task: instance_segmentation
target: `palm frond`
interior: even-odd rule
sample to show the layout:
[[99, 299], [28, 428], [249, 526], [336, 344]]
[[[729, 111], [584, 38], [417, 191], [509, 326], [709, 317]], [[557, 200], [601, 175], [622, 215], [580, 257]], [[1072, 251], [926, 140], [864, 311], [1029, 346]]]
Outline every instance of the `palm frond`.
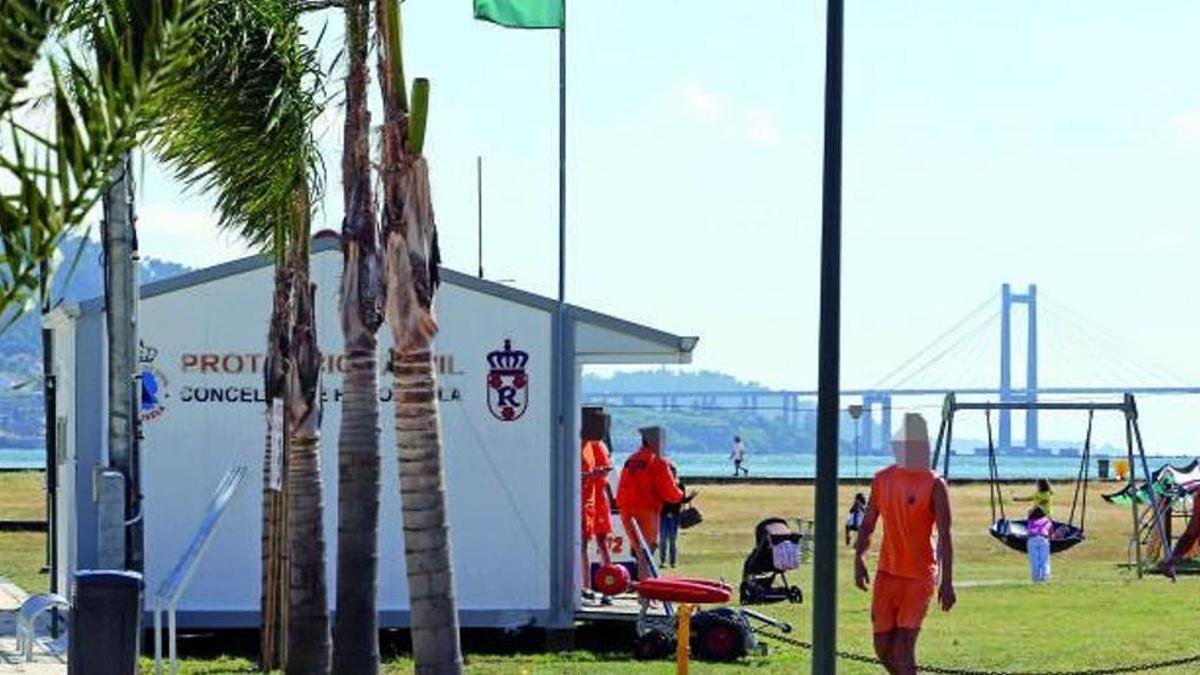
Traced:
[[29, 74], [33, 71], [43, 44], [49, 36], [62, 12], [66, 0], [0, 0], [0, 116], [5, 115], [12, 107], [16, 93], [27, 85]]
[[[40, 134], [16, 121], [12, 108], [0, 110], [0, 184], [6, 187], [0, 198], [0, 316], [11, 310], [21, 311], [39, 290], [37, 267], [52, 256], [63, 236], [79, 226], [99, 198], [113, 168], [124, 154], [134, 148], [149, 130], [169, 85], [190, 62], [189, 33], [193, 21], [207, 0], [94, 0], [92, 21], [84, 26], [94, 54], [85, 55], [61, 38], [48, 62], [53, 80], [53, 134]], [[32, 0], [0, 0], [11, 6]], [[61, 26], [45, 29], [50, 33], [60, 33]]]
[[[185, 184], [215, 195], [220, 227], [235, 232], [256, 247], [275, 251], [278, 261], [286, 261], [289, 242], [306, 240], [311, 213], [295, 212], [296, 194], [304, 190], [304, 204], [318, 204], [323, 187], [323, 166], [312, 127], [325, 106], [324, 75], [316, 49], [305, 44], [295, 0], [211, 0], [195, 34], [196, 59], [176, 82], [158, 122], [152, 147]], [[296, 228], [304, 229], [303, 237], [296, 238]]]

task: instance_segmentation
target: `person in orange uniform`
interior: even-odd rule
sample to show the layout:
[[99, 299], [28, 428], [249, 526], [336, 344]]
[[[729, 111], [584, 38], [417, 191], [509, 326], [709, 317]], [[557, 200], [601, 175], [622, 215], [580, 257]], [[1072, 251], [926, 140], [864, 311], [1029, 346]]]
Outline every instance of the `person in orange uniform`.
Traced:
[[[641, 428], [642, 445], [624, 464], [618, 486], [617, 499], [627, 536], [631, 542], [635, 541], [632, 523], [636, 523], [652, 553], [657, 546], [660, 511], [665, 503], [680, 503], [684, 498], [684, 493], [678, 487], [667, 462], [661, 455], [665, 444], [665, 430], [657, 426]], [[640, 546], [635, 546], [640, 578], [650, 578], [651, 563]]]
[[589, 544], [594, 540], [600, 552], [602, 563], [607, 566], [612, 563], [608, 543], [609, 535], [612, 531], [610, 513], [611, 509], [607, 487], [608, 475], [613, 468], [608, 450], [603, 440], [585, 438], [581, 452], [582, 482], [581, 491], [583, 542], [582, 550], [583, 572], [583, 595], [589, 599], [593, 599], [591, 567], [589, 557]]
[[[897, 463], [878, 472], [874, 478], [868, 507], [856, 542], [855, 581], [857, 587], [866, 592], [870, 583], [865, 558], [878, 519], [882, 517], [886, 525], [874, 584], [871, 613], [876, 654], [888, 672], [894, 675], [915, 675], [917, 671], [915, 652], [918, 635], [936, 586], [942, 611], [949, 611], [956, 601], [953, 579], [953, 550], [951, 532], [951, 515], [947, 484], [930, 468], [930, 450], [928, 432], [924, 417], [911, 413], [905, 415], [904, 425], [892, 442]], [[937, 526], [936, 556], [931, 535]]]

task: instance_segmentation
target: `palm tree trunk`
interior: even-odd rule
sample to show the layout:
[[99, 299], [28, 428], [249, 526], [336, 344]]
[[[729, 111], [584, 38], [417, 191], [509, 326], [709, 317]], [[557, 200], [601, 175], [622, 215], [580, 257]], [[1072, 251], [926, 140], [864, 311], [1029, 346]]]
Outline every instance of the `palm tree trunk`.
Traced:
[[376, 604], [378, 556], [378, 518], [380, 495], [379, 418], [378, 381], [375, 350], [354, 349], [347, 353], [348, 367], [343, 386], [343, 407], [339, 441], [339, 473], [337, 581], [337, 602], [334, 651], [334, 672], [373, 674], [379, 671], [380, 658]]
[[437, 327], [433, 314], [433, 298], [438, 282], [439, 253], [429, 187], [428, 166], [421, 155], [428, 101], [428, 81], [419, 79], [414, 87], [414, 114], [410, 116], [402, 62], [399, 2], [382, 0], [377, 5], [377, 28], [380, 47], [380, 75], [384, 114], [382, 141], [383, 229], [385, 234], [387, 283], [385, 314], [393, 335], [394, 409], [414, 661], [417, 675], [461, 673], [463, 666], [453, 580], [435, 380], [431, 346]]
[[330, 672], [331, 649], [325, 562], [325, 548], [319, 442], [321, 375], [322, 358], [318, 348], [314, 310], [315, 288], [308, 280], [308, 239], [305, 231], [294, 245], [293, 270], [295, 297], [295, 313], [287, 367], [286, 418], [291, 437], [287, 470], [287, 522], [289, 557], [288, 581], [287, 652], [286, 672], [290, 675], [323, 675]]
[[343, 170], [345, 213], [342, 236], [343, 272], [340, 307], [347, 365], [343, 386], [342, 414], [338, 449], [339, 471], [337, 581], [337, 607], [334, 632], [334, 672], [373, 675], [380, 670], [377, 607], [377, 587], [380, 480], [378, 375], [376, 359], [382, 286], [369, 150], [370, 115], [366, 99], [368, 74], [366, 64], [370, 12], [368, 0], [350, 0], [345, 7], [349, 71], [346, 82], [346, 117], [344, 131]]
[[287, 539], [284, 514], [286, 500], [287, 430], [282, 410], [276, 413], [276, 407], [282, 405], [286, 384], [284, 373], [287, 339], [290, 335], [292, 286], [284, 254], [286, 247], [280, 240], [287, 236], [283, 231], [276, 231], [277, 267], [264, 368], [264, 391], [268, 404], [266, 410], [266, 433], [263, 470], [262, 577], [261, 592], [260, 668], [265, 672], [275, 669], [282, 661], [285, 642], [283, 612], [285, 601], [286, 571], [284, 551]]
[[400, 469], [400, 482], [407, 575], [410, 599], [413, 653], [417, 675], [429, 675], [462, 672], [462, 663], [452, 570], [452, 560], [446, 504], [435, 380], [430, 350], [418, 350], [394, 356], [395, 425]]
[[325, 551], [322, 517], [319, 439], [316, 434], [298, 433], [292, 437], [288, 470], [288, 508], [292, 515], [288, 522], [288, 534], [290, 553], [286, 672], [290, 675], [316, 675], [330, 672], [330, 644], [324, 559]]
[[285, 570], [281, 568], [282, 553], [281, 548], [285, 540], [282, 526], [283, 504], [286, 494], [273, 480], [274, 472], [284, 465], [275, 455], [274, 436], [285, 432], [273, 419], [272, 409], [268, 408], [266, 415], [267, 421], [266, 450], [264, 454], [262, 503], [263, 515], [261, 542], [260, 653], [259, 666], [266, 673], [278, 667], [281, 643], [280, 622], [283, 597], [281, 590]]

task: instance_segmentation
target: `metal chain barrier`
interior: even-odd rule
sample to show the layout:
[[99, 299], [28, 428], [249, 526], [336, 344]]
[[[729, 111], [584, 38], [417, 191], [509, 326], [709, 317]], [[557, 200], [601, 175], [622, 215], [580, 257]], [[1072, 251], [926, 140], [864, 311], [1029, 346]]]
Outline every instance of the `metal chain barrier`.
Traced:
[[[1013, 671], [999, 670], [978, 670], [967, 668], [955, 668], [926, 665], [918, 665], [919, 672], [943, 675], [1114, 675], [1156, 671], [1160, 669], [1200, 663], [1200, 653], [1192, 656], [1134, 665], [1068, 671], [1064, 670]], [[764, 638], [811, 651], [813, 647], [812, 643], [787, 637], [756, 628], [752, 628], [752, 632]], [[844, 651], [836, 651], [836, 656], [840, 659], [866, 664], [882, 666], [882, 662], [875, 657]]]

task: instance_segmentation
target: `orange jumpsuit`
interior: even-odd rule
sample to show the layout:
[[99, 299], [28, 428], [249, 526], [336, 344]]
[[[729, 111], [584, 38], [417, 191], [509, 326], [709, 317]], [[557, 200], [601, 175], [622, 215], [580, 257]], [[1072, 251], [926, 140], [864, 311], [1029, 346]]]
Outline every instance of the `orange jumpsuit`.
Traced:
[[872, 484], [871, 500], [884, 522], [883, 542], [873, 589], [872, 610], [873, 629], [875, 633], [889, 633], [897, 628], [919, 629], [927, 612], [934, 591], [937, 566], [932, 539], [935, 516], [933, 505], [934, 486], [938, 479], [936, 473], [928, 469], [908, 469], [892, 466], [877, 472]]
[[582, 527], [585, 541], [599, 535], [608, 535], [612, 530], [610, 514], [611, 508], [607, 492], [607, 477], [602, 475], [598, 476], [588, 476], [590, 472], [600, 468], [612, 469], [612, 462], [604, 442], [594, 440], [585, 442], [582, 449], [581, 464], [583, 475], [581, 491], [582, 517]]
[[627, 459], [623, 467], [618, 488], [617, 499], [627, 536], [631, 542], [635, 541], [631, 522], [637, 523], [647, 544], [653, 549], [657, 545], [660, 511], [664, 503], [679, 503], [684, 497], [669, 469], [669, 464], [656, 453], [643, 446]]

